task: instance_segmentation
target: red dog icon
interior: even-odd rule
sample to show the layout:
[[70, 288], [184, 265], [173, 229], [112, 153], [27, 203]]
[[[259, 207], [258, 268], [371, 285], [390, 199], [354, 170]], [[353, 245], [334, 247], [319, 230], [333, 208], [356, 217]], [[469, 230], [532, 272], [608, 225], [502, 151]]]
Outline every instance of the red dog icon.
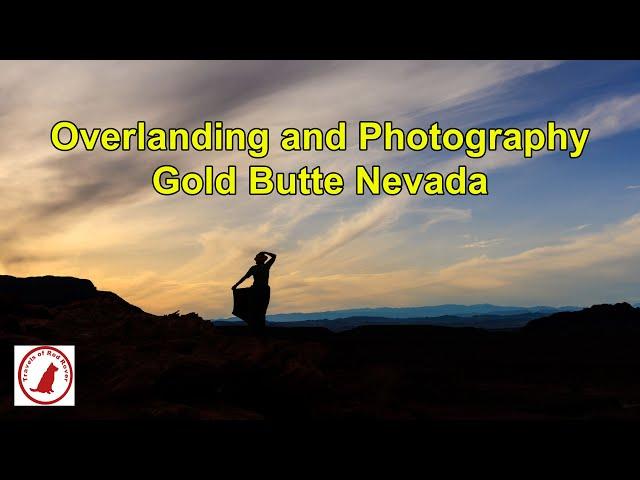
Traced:
[[47, 370], [43, 374], [36, 389], [29, 388], [31, 391], [35, 391], [49, 394], [53, 392], [52, 387], [54, 380], [55, 373], [59, 369], [51, 363]]

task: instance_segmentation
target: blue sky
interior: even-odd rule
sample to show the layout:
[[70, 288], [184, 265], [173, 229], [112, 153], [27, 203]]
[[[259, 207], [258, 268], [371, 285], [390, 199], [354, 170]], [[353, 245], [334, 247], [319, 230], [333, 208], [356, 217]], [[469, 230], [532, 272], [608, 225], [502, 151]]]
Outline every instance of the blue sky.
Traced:
[[[476, 203], [476, 231], [504, 229], [512, 234], [512, 240], [522, 246], [534, 246], [537, 240], [558, 238], [573, 228], [583, 227], [578, 231], [597, 230], [606, 225], [629, 217], [638, 211], [639, 191], [625, 188], [640, 182], [640, 166], [637, 153], [640, 146], [640, 136], [637, 129], [629, 129], [588, 143], [584, 157], [570, 160], [564, 152], [551, 153], [534, 161], [524, 161], [519, 165], [494, 172], [490, 176], [492, 194], [487, 204], [479, 207], [474, 198], [468, 199], [470, 209]], [[562, 116], [566, 111], [583, 108], [615, 98], [632, 96], [640, 91], [640, 62], [569, 62], [514, 82], [513, 101], [527, 103], [533, 98], [535, 103], [519, 114], [505, 117], [503, 121], [527, 124], [531, 119], [542, 118], [554, 119]], [[589, 125], [597, 132], [599, 125]]]
[[[227, 316], [230, 310], [230, 287], [247, 269], [256, 250], [271, 250], [280, 254], [272, 278], [272, 313], [360, 307], [466, 303], [577, 305], [640, 299], [636, 281], [640, 272], [640, 187], [640, 167], [636, 154], [640, 145], [640, 62], [609, 61], [529, 62], [402, 62], [3, 62], [0, 69], [0, 177], [3, 182], [0, 273], [19, 275], [59, 274], [91, 278], [99, 288], [112, 290], [151, 312], [196, 311], [206, 317]], [[161, 127], [201, 125], [204, 120], [221, 120], [229, 126], [282, 128], [316, 126], [328, 128], [345, 119], [353, 128], [359, 120], [392, 120], [397, 126], [426, 128], [435, 120], [445, 127], [537, 127], [552, 119], [564, 126], [593, 129], [583, 156], [572, 160], [566, 152], [539, 153], [532, 160], [493, 151], [481, 159], [466, 159], [458, 154], [385, 152], [381, 150], [284, 154], [273, 143], [268, 161], [278, 171], [294, 171], [304, 164], [342, 172], [350, 182], [357, 163], [377, 164], [394, 171], [445, 171], [458, 161], [488, 173], [489, 197], [357, 197], [346, 191], [337, 198], [281, 197], [161, 197], [152, 190], [149, 179], [155, 165], [172, 163], [184, 170], [199, 170], [204, 164], [238, 165], [241, 185], [251, 159], [242, 153], [71, 152], [56, 152], [48, 141], [52, 124], [66, 118], [84, 127], [129, 127], [140, 119]]]

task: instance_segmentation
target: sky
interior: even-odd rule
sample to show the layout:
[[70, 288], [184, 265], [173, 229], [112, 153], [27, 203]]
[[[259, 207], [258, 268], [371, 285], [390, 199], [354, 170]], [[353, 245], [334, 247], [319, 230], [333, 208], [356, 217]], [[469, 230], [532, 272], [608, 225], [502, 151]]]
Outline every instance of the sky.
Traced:
[[[210, 61], [6, 61], [0, 63], [0, 180], [2, 187], [0, 238], [0, 274], [27, 276], [51, 274], [90, 278], [100, 290], [110, 290], [153, 314], [195, 311], [205, 318], [229, 317], [232, 305], [231, 287], [250, 267], [256, 251], [275, 251], [279, 256], [272, 270], [270, 313], [301, 312], [360, 307], [487, 303], [510, 305], [585, 305], [622, 301], [639, 302], [640, 243], [640, 62], [608, 61], [458, 61], [450, 62], [386, 61]], [[356, 196], [348, 188], [341, 196], [248, 196], [241, 187], [237, 196], [161, 196], [152, 189], [151, 176], [156, 166], [169, 163], [184, 171], [202, 171], [204, 165], [238, 165], [239, 187], [249, 164], [268, 164], [278, 171], [295, 171], [305, 164], [343, 173], [349, 184], [357, 164], [382, 166], [385, 171], [451, 171], [451, 165], [463, 164], [488, 174], [489, 196]], [[583, 156], [572, 160], [566, 152], [543, 152], [530, 159], [498, 151], [473, 160], [456, 153], [414, 152], [356, 151], [352, 140], [348, 152], [281, 152], [277, 131], [286, 127], [334, 127], [341, 119], [353, 129], [359, 120], [391, 120], [397, 126], [426, 128], [435, 121], [446, 127], [475, 128], [538, 127], [553, 119], [562, 126], [592, 129]], [[222, 120], [226, 126], [272, 128], [270, 155], [256, 162], [244, 152], [154, 152], [56, 151], [50, 143], [49, 130], [59, 120], [69, 120], [85, 128], [130, 127], [141, 119], [154, 126], [195, 128], [207, 120]]]

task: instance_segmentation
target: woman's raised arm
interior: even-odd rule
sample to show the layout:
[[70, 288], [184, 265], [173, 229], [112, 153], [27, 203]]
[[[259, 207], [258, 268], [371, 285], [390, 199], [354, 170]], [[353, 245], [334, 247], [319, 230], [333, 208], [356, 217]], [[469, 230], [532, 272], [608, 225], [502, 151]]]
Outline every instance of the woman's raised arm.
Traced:
[[275, 262], [277, 255], [274, 253], [264, 251], [260, 253], [262, 253], [267, 255], [271, 258], [265, 262], [265, 265], [270, 266]]

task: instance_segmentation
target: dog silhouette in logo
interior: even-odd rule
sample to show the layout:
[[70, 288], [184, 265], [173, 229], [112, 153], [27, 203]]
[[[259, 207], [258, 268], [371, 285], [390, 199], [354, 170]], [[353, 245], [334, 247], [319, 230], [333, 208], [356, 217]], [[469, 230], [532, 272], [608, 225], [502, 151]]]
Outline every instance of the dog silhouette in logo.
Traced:
[[52, 387], [54, 381], [55, 373], [59, 369], [51, 363], [47, 369], [43, 374], [36, 389], [30, 388], [31, 391], [45, 393], [49, 394], [53, 392]]

